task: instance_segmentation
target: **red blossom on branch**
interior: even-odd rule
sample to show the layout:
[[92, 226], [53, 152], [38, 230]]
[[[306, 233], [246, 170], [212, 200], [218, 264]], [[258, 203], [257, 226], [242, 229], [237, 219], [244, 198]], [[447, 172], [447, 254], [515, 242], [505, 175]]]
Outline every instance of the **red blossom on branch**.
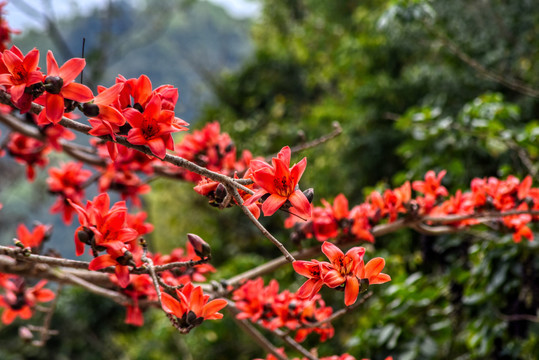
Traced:
[[84, 185], [92, 175], [92, 171], [83, 168], [83, 162], [69, 162], [61, 164], [58, 168], [53, 167], [49, 169], [49, 176], [47, 179], [48, 191], [59, 196], [50, 209], [51, 213], [56, 213], [61, 212], [63, 215], [63, 222], [68, 225], [71, 224], [74, 209], [67, 200], [77, 203], [81, 203], [84, 196]]
[[8, 325], [12, 323], [16, 317], [19, 317], [26, 320], [32, 317], [36, 305], [40, 302], [47, 302], [53, 300], [55, 296], [54, 292], [48, 289], [43, 289], [47, 282], [46, 280], [42, 280], [33, 287], [29, 288], [26, 288], [26, 284], [24, 279], [18, 277], [13, 279], [9, 279], [3, 283], [4, 295], [0, 295], [0, 307], [4, 308], [1, 319], [3, 324]]
[[181, 289], [175, 291], [179, 300], [166, 293], [162, 293], [162, 307], [164, 311], [176, 317], [176, 326], [180, 329], [186, 332], [199, 325], [205, 320], [221, 319], [224, 315], [218, 312], [227, 305], [227, 301], [223, 299], [216, 299], [209, 302], [209, 295], [205, 295], [200, 286], [194, 286], [189, 282]]
[[309, 201], [302, 191], [296, 188], [307, 165], [307, 161], [305, 157], [301, 161], [290, 168], [290, 161], [291, 153], [290, 149], [287, 145], [279, 153], [276, 158], [272, 158], [272, 166], [261, 160], [251, 160], [250, 165], [253, 181], [262, 188], [257, 190], [253, 196], [246, 201], [246, 205], [252, 204], [268, 193], [269, 197], [265, 199], [262, 206], [262, 210], [265, 216], [271, 216], [288, 201], [293, 206], [294, 214], [307, 218], [311, 218], [311, 205]]
[[17, 228], [17, 236], [16, 240], [20, 241], [24, 246], [24, 247], [28, 247], [33, 249], [37, 249], [41, 246], [42, 242], [48, 238], [52, 229], [52, 225], [48, 225], [40, 224], [36, 225], [31, 233], [28, 228], [24, 224], [20, 224]]
[[37, 165], [44, 167], [48, 162], [46, 155], [51, 150], [46, 144], [40, 141], [30, 137], [28, 137], [18, 133], [12, 133], [9, 137], [7, 148], [9, 154], [14, 157], [16, 161], [26, 165], [26, 176], [29, 181], [33, 181], [35, 177], [35, 171], [34, 166]]
[[54, 57], [53, 53], [49, 50], [47, 54], [47, 74], [44, 81], [45, 92], [45, 109], [40, 114], [37, 121], [41, 125], [51, 122], [57, 124], [61, 119], [64, 113], [65, 104], [65, 99], [76, 101], [82, 103], [92, 100], [93, 94], [91, 90], [84, 85], [73, 82], [83, 69], [86, 63], [85, 59], [79, 58], [74, 58], [70, 59], [60, 68]]
[[25, 55], [14, 45], [10, 50], [5, 50], [0, 58], [0, 85], [6, 86], [11, 96], [13, 104], [23, 113], [27, 112], [30, 108], [33, 97], [30, 92], [25, 92], [25, 90], [35, 84], [41, 83], [43, 79], [43, 75], [39, 69], [38, 65], [39, 59], [39, 51], [34, 48]]
[[175, 117], [173, 112], [169, 110], [161, 110], [162, 99], [158, 96], [153, 96], [142, 113], [130, 107], [124, 111], [124, 115], [132, 128], [128, 134], [127, 139], [131, 144], [148, 146], [152, 152], [159, 158], [163, 159], [166, 154], [166, 149], [174, 150], [174, 143], [171, 134], [175, 132], [187, 130], [186, 125], [189, 125], [184, 121]]

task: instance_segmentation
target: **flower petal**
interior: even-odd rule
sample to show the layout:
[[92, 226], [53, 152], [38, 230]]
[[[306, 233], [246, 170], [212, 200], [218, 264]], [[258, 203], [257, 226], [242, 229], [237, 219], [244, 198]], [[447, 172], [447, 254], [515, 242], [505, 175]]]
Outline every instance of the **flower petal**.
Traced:
[[322, 251], [328, 258], [332, 263], [342, 256], [344, 256], [344, 254], [337, 246], [332, 243], [328, 242], [324, 242], [322, 246]]
[[348, 276], [346, 280], [345, 293], [345, 306], [349, 306], [355, 303], [357, 299], [359, 292], [359, 284], [358, 279], [354, 276]]
[[58, 74], [63, 80], [65, 84], [71, 83], [81, 72], [84, 68], [86, 64], [86, 60], [82, 58], [73, 58], [65, 62], [63, 66], [59, 69]]
[[332, 269], [328, 271], [323, 275], [323, 282], [328, 286], [332, 288], [334, 288], [343, 284], [346, 280], [346, 278], [341, 275], [337, 270], [333, 269]]
[[163, 292], [161, 296], [162, 309], [166, 312], [174, 315], [177, 317], [182, 317], [182, 316], [188, 309], [181, 303], [173, 297], [167, 293]]
[[301, 299], [312, 299], [320, 290], [324, 283], [323, 279], [318, 279], [312, 278], [308, 280], [297, 290], [296, 295]]
[[293, 206], [297, 210], [296, 214], [303, 217], [311, 218], [312, 214], [312, 208], [310, 203], [304, 194], [300, 190], [296, 190], [290, 195], [288, 199]]
[[64, 113], [64, 98], [60, 95], [47, 93], [46, 96], [46, 108], [45, 108], [47, 119], [55, 124], [56, 124], [61, 120]]
[[87, 102], [93, 99], [93, 94], [91, 90], [86, 86], [82, 84], [72, 82], [67, 85], [63, 87], [60, 94], [66, 98], [82, 103]]
[[90, 263], [88, 267], [89, 270], [99, 270], [110, 266], [114, 266], [118, 264], [116, 261], [112, 256], [108, 254], [104, 254], [93, 259]]
[[204, 306], [202, 315], [205, 319], [210, 320], [215, 319], [219, 319], [223, 317], [223, 314], [217, 313], [220, 310], [227, 306], [228, 302], [226, 300], [222, 299], [216, 299], [209, 302]]
[[270, 216], [272, 215], [286, 202], [287, 198], [276, 194], [272, 194], [265, 200], [262, 206], [262, 210], [264, 214], [264, 216]]
[[382, 257], [378, 257], [370, 260], [365, 266], [365, 271], [366, 275], [369, 279], [369, 281], [371, 277], [376, 277], [383, 269], [385, 265], [385, 261]]

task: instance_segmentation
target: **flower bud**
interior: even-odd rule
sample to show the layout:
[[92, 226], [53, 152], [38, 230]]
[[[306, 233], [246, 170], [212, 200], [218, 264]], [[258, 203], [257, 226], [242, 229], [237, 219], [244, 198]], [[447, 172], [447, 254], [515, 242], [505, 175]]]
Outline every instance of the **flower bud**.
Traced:
[[305, 190], [304, 189], [303, 193], [306, 197], [308, 199], [309, 203], [313, 203], [312, 202], [314, 198], [314, 190], [313, 188], [309, 188]]
[[124, 266], [131, 265], [132, 265], [133, 261], [133, 256], [131, 252], [127, 250], [122, 254], [124, 255], [121, 256], [116, 258], [116, 260], [119, 264]]
[[216, 202], [220, 204], [221, 203], [223, 202], [227, 195], [227, 191], [225, 186], [221, 183], [216, 187], [214, 197]]
[[29, 341], [33, 339], [33, 335], [31, 331], [27, 327], [21, 326], [18, 331], [19, 337], [24, 341]]
[[99, 108], [96, 104], [90, 103], [84, 103], [82, 106], [82, 110], [85, 116], [90, 117], [95, 117], [99, 115]]
[[360, 287], [359, 292], [362, 293], [368, 290], [369, 284], [369, 280], [366, 278], [360, 280]]
[[62, 88], [64, 83], [62, 78], [58, 76], [47, 76], [44, 83], [45, 85], [45, 89], [48, 93], [55, 94], [59, 94]]
[[189, 242], [193, 247], [196, 255], [202, 258], [211, 258], [211, 249], [208, 243], [207, 243], [199, 236], [198, 235], [189, 233], [187, 236]]
[[77, 232], [77, 236], [78, 240], [85, 244], [90, 245], [91, 245], [94, 237], [94, 235], [93, 231], [87, 228], [83, 228], [83, 230], [80, 230]]

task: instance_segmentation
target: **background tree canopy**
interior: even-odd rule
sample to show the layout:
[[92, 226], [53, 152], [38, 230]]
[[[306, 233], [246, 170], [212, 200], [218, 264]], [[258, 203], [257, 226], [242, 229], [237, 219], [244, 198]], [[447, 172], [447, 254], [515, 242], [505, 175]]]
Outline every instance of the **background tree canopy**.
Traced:
[[[264, 0], [262, 14], [251, 23], [250, 39], [247, 22], [229, 18], [222, 10], [203, 2], [179, 2], [157, 40], [129, 50], [128, 58], [99, 67], [103, 59], [95, 47], [88, 59], [97, 82], [102, 74], [133, 76], [146, 72], [155, 84], [170, 83], [180, 87], [180, 102], [187, 106], [198, 103], [197, 86], [203, 86], [203, 100], [210, 102], [202, 108], [185, 111], [184, 119], [198, 127], [216, 119], [241, 149], [249, 149], [256, 155], [274, 155], [282, 146], [299, 144], [331, 132], [334, 120], [342, 124], [343, 134], [325, 144], [297, 155], [293, 163], [306, 155], [309, 164], [300, 185], [315, 188], [315, 204], [344, 192], [353, 205], [361, 202], [368, 191], [401, 185], [407, 179], [420, 179], [427, 170], [448, 170], [443, 184], [451, 190], [468, 187], [472, 177], [516, 175], [521, 178], [530, 173], [537, 182], [539, 86], [539, 8], [533, 1], [405, 0], [366, 1]], [[534, 359], [539, 353], [539, 326], [537, 322], [539, 303], [539, 248], [537, 241], [514, 244], [510, 234], [501, 234], [493, 224], [478, 231], [433, 237], [405, 230], [377, 239], [369, 256], [385, 256], [392, 282], [375, 290], [375, 294], [361, 308], [335, 323], [336, 336], [319, 347], [320, 354], [347, 352], [359, 358], [381, 359], [391, 354], [396, 359]], [[261, 350], [236, 329], [228, 313], [223, 320], [205, 324], [188, 336], [178, 337], [161, 313], [147, 312], [145, 327], [137, 329], [121, 324], [122, 309], [73, 290], [52, 328], [73, 336], [53, 339], [46, 350], [29, 352], [14, 340], [0, 350], [2, 359], [34, 358], [219, 359], [265, 357]], [[212, 245], [217, 280], [231, 276], [280, 253], [249, 224], [237, 208], [219, 212], [191, 190], [192, 185], [160, 180], [145, 201], [156, 229], [150, 240], [155, 250], [165, 251], [183, 243], [187, 232], [198, 233]], [[159, 9], [145, 8], [145, 13], [118, 2], [117, 19], [107, 36], [135, 38], [131, 32], [141, 23], [140, 18], [159, 14]], [[282, 287], [295, 291], [302, 282], [288, 266], [274, 273]], [[94, 14], [65, 23], [66, 37], [80, 38], [81, 29], [99, 16]], [[282, 215], [263, 220], [271, 232], [291, 246]], [[323, 298], [339, 309], [342, 301], [334, 292], [322, 290]], [[97, 300], [102, 313], [84, 312], [69, 307], [91, 308]], [[5, 339], [16, 330], [0, 327], [0, 337]], [[29, 34], [18, 43], [35, 43], [35, 34]], [[216, 75], [223, 65], [234, 70]], [[307, 347], [316, 345], [317, 338], [308, 338]], [[92, 353], [88, 351], [87, 335], [92, 338]]]

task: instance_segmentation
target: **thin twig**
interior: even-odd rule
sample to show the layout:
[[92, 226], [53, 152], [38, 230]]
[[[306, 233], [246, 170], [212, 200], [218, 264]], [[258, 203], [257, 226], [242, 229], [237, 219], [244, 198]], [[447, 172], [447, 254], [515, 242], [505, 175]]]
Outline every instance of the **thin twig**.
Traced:
[[316, 356], [315, 356], [301, 345], [292, 338], [285, 332], [280, 329], [276, 329], [272, 331], [280, 337], [290, 346], [302, 354], [307, 358], [311, 360], [318, 360], [320, 359]]
[[243, 205], [243, 200], [239, 194], [238, 190], [236, 188], [228, 187], [227, 190], [230, 193], [232, 193], [234, 198], [242, 210], [245, 214], [262, 233], [265, 237], [269, 239], [274, 245], [276, 245], [283, 254], [285, 258], [288, 262], [292, 262], [296, 260], [288, 251], [281, 242], [280, 242], [260, 223], [245, 205]]
[[231, 314], [233, 319], [239, 327], [243, 330], [259, 344], [263, 348], [268, 352], [274, 355], [277, 359], [282, 360], [290, 360], [286, 356], [281, 354], [275, 346], [263, 335], [252, 325], [249, 321], [241, 319], [237, 319], [236, 316], [238, 312], [237, 308], [235, 306], [234, 302], [229, 300], [227, 308]]
[[98, 295], [109, 298], [119, 304], [124, 306], [133, 304], [133, 300], [126, 296], [118, 292], [100, 287], [94, 284], [77, 277], [77, 276], [64, 272], [62, 272], [58, 269], [53, 270], [49, 270], [60, 280], [73, 284], [80, 286], [89, 291]]
[[40, 339], [36, 341], [32, 342], [32, 344], [38, 347], [43, 347], [46, 343], [50, 337], [56, 331], [51, 331], [50, 328], [53, 315], [55, 311], [59, 296], [62, 289], [62, 284], [59, 284], [56, 291], [56, 295], [46, 312], [43, 324], [39, 329], [40, 335]]
[[307, 324], [301, 327], [307, 327], [312, 328], [319, 327], [327, 323], [330, 323], [335, 320], [341, 317], [351, 311], [362, 305], [373, 295], [372, 290], [363, 296], [360, 300], [353, 304], [337, 311], [327, 318], [315, 323]]
[[[4, 246], [0, 246], [0, 255], [6, 255], [18, 260], [26, 262], [44, 264], [62, 267], [88, 270], [90, 262], [53, 257], [48, 256], [31, 254], [26, 254], [21, 250], [23, 249]], [[156, 273], [178, 268], [185, 267], [190, 268], [202, 264], [207, 263], [209, 259], [205, 258], [197, 261], [190, 260], [181, 262], [174, 262], [162, 265], [154, 266], [154, 270]], [[150, 270], [143, 267], [131, 269], [130, 274], [150, 274]], [[93, 271], [108, 273], [115, 273], [115, 267], [107, 267], [102, 269]]]
[[440, 30], [433, 28], [435, 27], [427, 22], [423, 22], [424, 26], [445, 45], [448, 50], [469, 66], [485, 77], [509, 88], [522, 94], [539, 99], [539, 90], [533, 88], [529, 86], [521, 81], [514, 78], [502, 75], [488, 69], [461, 49], [461, 48], [444, 33]]
[[333, 131], [317, 139], [307, 142], [298, 145], [291, 148], [291, 153], [295, 153], [311, 148], [316, 147], [338, 136], [342, 133], [342, 128], [339, 122], [335, 121], [332, 123], [333, 129], [334, 127]]

